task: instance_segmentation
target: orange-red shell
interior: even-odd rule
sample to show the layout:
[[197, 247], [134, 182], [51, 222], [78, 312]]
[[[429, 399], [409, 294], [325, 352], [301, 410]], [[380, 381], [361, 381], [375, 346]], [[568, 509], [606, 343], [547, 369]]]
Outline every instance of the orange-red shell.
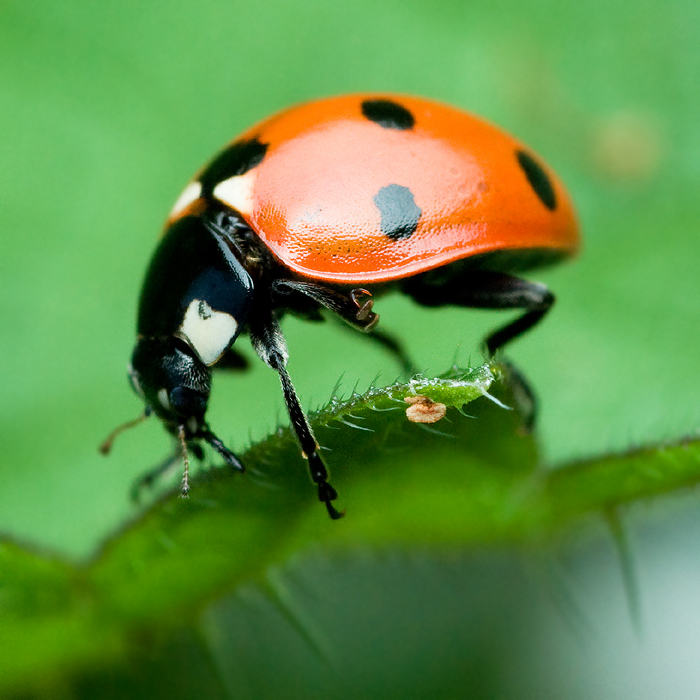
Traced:
[[[526, 146], [502, 130], [466, 112], [426, 99], [404, 96], [354, 95], [321, 100], [293, 107], [249, 129], [233, 143], [253, 140], [267, 146], [261, 161], [245, 173], [234, 202], [218, 197], [236, 209], [270, 250], [285, 266], [309, 278], [334, 282], [370, 283], [404, 278], [469, 256], [492, 252], [537, 249], [564, 256], [574, 253], [580, 239], [571, 201], [559, 180]], [[389, 184], [409, 189], [420, 213], [415, 231], [393, 238], [382, 231], [382, 214], [375, 201], [378, 192]], [[409, 112], [414, 121], [410, 128], [390, 128], [364, 117], [362, 106], [365, 100], [392, 101]], [[523, 152], [536, 161], [554, 198], [549, 207], [532, 183], [516, 155]], [[190, 202], [189, 210], [201, 208], [202, 200]]]

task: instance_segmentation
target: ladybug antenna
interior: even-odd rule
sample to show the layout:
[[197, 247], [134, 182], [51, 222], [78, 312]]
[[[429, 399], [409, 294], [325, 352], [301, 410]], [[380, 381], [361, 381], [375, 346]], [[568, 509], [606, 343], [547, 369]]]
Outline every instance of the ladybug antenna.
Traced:
[[108, 455], [111, 450], [114, 441], [118, 435], [140, 424], [150, 417], [152, 411], [147, 408], [143, 414], [137, 418], [129, 421], [115, 428], [101, 444], [99, 447], [99, 451], [104, 455]]
[[185, 433], [185, 426], [181, 424], [178, 427], [177, 437], [181, 448], [184, 465], [184, 470], [181, 485], [181, 497], [187, 498], [189, 493], [189, 459], [188, 448]]

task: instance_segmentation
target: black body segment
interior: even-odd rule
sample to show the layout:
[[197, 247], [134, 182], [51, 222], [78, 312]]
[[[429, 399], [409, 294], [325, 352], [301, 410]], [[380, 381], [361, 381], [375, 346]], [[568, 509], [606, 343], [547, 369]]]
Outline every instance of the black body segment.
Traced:
[[[153, 410], [165, 423], [170, 423], [176, 414], [195, 418], [198, 422], [203, 420], [211, 387], [211, 377], [208, 368], [201, 364], [184, 340], [171, 335], [141, 337], [135, 346], [131, 361], [132, 374], [131, 379], [137, 383], [136, 389], [142, 394], [147, 406], [147, 410]], [[168, 394], [169, 405], [165, 406], [157, 394], [164, 389]]]
[[150, 337], [170, 336], [177, 333], [189, 304], [196, 299], [204, 300], [213, 310], [227, 313], [237, 320], [239, 326], [244, 324], [248, 314], [253, 285], [249, 275], [236, 259], [226, 242], [201, 216], [187, 216], [174, 222], [165, 234], [153, 257], [147, 272], [140, 299], [137, 331], [139, 335]]

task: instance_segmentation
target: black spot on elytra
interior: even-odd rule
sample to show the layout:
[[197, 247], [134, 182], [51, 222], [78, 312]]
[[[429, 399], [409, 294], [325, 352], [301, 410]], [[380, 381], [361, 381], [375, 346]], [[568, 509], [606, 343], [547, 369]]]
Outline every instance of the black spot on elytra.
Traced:
[[221, 182], [231, 177], [244, 174], [261, 163], [269, 146], [255, 138], [248, 140], [234, 142], [215, 157], [202, 174], [200, 178], [204, 194], [211, 196], [213, 189]]
[[385, 235], [394, 240], [400, 240], [410, 237], [416, 230], [422, 211], [416, 204], [412, 193], [409, 188], [395, 184], [390, 184], [380, 189], [373, 199], [381, 214], [381, 230]]
[[411, 112], [407, 109], [394, 101], [386, 99], [374, 99], [362, 101], [362, 112], [365, 117], [370, 120], [385, 128], [391, 129], [406, 130], [413, 128], [415, 120]]
[[556, 198], [552, 182], [542, 167], [535, 159], [532, 155], [522, 150], [517, 150], [516, 155], [519, 163], [526, 176], [528, 181], [539, 198], [548, 209], [553, 211], [556, 207]]

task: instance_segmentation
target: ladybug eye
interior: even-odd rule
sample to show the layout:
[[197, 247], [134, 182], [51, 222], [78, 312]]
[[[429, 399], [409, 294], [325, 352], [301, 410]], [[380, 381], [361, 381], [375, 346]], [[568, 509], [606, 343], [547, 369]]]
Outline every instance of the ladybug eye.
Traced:
[[130, 363], [128, 366], [128, 379], [131, 386], [135, 393], [144, 399], [144, 392], [141, 385], [139, 375]]

